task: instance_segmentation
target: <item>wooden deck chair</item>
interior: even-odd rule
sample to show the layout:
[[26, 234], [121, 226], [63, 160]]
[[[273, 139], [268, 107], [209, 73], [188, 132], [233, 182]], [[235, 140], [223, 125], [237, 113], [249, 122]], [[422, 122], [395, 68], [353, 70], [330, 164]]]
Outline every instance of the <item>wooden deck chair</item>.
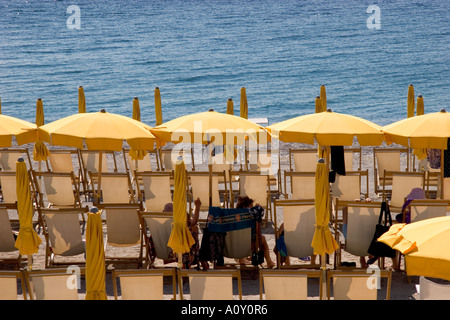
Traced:
[[209, 157], [208, 162], [208, 170], [210, 164], [211, 171], [216, 172], [221, 172], [225, 171], [225, 178], [221, 178], [219, 181], [220, 185], [226, 183], [230, 181], [229, 171], [232, 171], [234, 168], [234, 164], [225, 158], [224, 153], [221, 153], [214, 156]]
[[166, 203], [172, 202], [172, 196], [171, 179], [173, 179], [174, 173], [173, 171], [169, 172], [138, 172], [136, 171], [134, 176], [142, 180], [143, 188], [142, 190], [138, 189], [138, 195], [139, 199], [145, 206], [145, 211], [154, 211], [159, 212], [163, 210]]
[[270, 182], [270, 175], [257, 172], [234, 171], [230, 171], [230, 192], [231, 196], [230, 203], [230, 207], [234, 208], [235, 204], [234, 204], [236, 196], [235, 193], [235, 188], [233, 188], [233, 181], [238, 177], [239, 181], [239, 185], [238, 194], [241, 196], [247, 196], [254, 200], [254, 205], [259, 204], [266, 210], [263, 220], [265, 222], [269, 221], [273, 221], [272, 216], [271, 205]]
[[[305, 172], [285, 171], [284, 175], [285, 181], [285, 199], [301, 200], [302, 199], [313, 199], [315, 196], [315, 172]], [[287, 183], [287, 179], [290, 179], [290, 190], [288, 193]]]
[[[393, 212], [400, 213], [406, 196], [410, 193], [413, 188], [420, 188], [424, 189], [425, 185], [425, 172], [407, 172], [399, 171], [395, 172], [391, 171], [385, 171], [384, 174], [385, 179], [383, 181], [383, 199], [389, 200], [390, 211]], [[386, 180], [389, 180], [389, 178], [392, 182], [392, 189], [389, 193]]]
[[0, 171], [0, 182], [1, 186], [2, 198], [4, 204], [14, 204], [17, 202], [16, 179], [16, 172], [14, 171]]
[[131, 149], [122, 149], [123, 156], [125, 169], [129, 173], [131, 180], [131, 182], [136, 184], [136, 188], [142, 186], [142, 181], [137, 181], [134, 175], [136, 171], [161, 171], [160, 167], [159, 156], [157, 150], [148, 151], [142, 160], [136, 160], [132, 159], [129, 153]]
[[300, 172], [315, 172], [317, 164], [318, 158], [318, 149], [289, 149], [289, 156], [290, 170]]
[[0, 161], [1, 171], [5, 171], [16, 172], [16, 161], [20, 158], [24, 158], [28, 169], [33, 168], [30, 155], [28, 149], [24, 148], [2, 148], [0, 151]]
[[[270, 150], [265, 150], [261, 149], [257, 150], [246, 150], [246, 157], [247, 171], [254, 171], [263, 173], [269, 175], [270, 179], [270, 186], [276, 189], [270, 191], [276, 194], [280, 193], [282, 189], [281, 176], [280, 157], [279, 152], [274, 156]], [[274, 170], [273, 163], [273, 159], [275, 162], [276, 170]]]
[[[304, 200], [284, 200], [274, 199], [274, 214], [275, 236], [277, 242], [281, 236], [279, 229], [283, 220], [284, 225], [284, 242], [286, 246], [287, 256], [301, 258], [311, 256], [313, 255], [313, 249], [311, 245], [315, 230], [315, 208], [314, 199]], [[278, 269], [283, 268], [298, 267], [298, 265], [291, 264], [290, 266], [282, 265], [280, 252], [278, 250], [277, 257], [277, 263]], [[306, 267], [302, 263], [301, 267]]]
[[39, 208], [39, 213], [44, 224], [43, 230], [46, 242], [45, 263], [45, 268], [59, 266], [85, 263], [85, 243], [83, 236], [85, 229], [85, 224], [86, 218], [84, 217], [88, 212], [88, 207], [84, 208], [62, 208], [58, 209], [52, 208]]
[[304, 269], [290, 270], [282, 269], [284, 270], [276, 269], [261, 269], [259, 274], [260, 288], [260, 300], [280, 300], [308, 300], [308, 279], [313, 278], [318, 278], [318, 294], [321, 300], [322, 298], [322, 292], [323, 272], [320, 270]]
[[[99, 204], [98, 208], [105, 212], [106, 222], [105, 260], [108, 262], [117, 263], [137, 263], [137, 267], [142, 266], [143, 256], [143, 246], [141, 226], [141, 220], [139, 216], [139, 212], [141, 208], [140, 204], [133, 204], [126, 203], [122, 204]], [[120, 252], [122, 248], [130, 248], [132, 247], [136, 247], [137, 254], [124, 254]]]
[[[97, 184], [99, 168], [99, 151], [93, 150], [79, 150], [82, 167], [82, 172], [84, 180], [85, 178], [86, 192], [92, 193], [97, 189], [96, 184]], [[102, 173], [111, 172], [118, 172], [116, 159], [114, 151], [102, 151], [102, 166], [101, 171]], [[107, 158], [112, 158], [113, 165], [109, 168]], [[95, 179], [91, 181], [89, 173], [90, 172], [94, 175], [91, 175]]]
[[[381, 290], [386, 292], [385, 299], [389, 300], [390, 296], [392, 277], [392, 270], [382, 270], [371, 268], [361, 270], [327, 270], [327, 289], [328, 299], [331, 300], [331, 292], [332, 290], [334, 300], [377, 300]], [[383, 287], [382, 278], [386, 278], [387, 282]]]
[[[101, 197], [97, 197], [98, 190], [94, 190], [94, 199], [101, 199], [102, 203], [112, 204], [131, 203], [136, 203], [135, 192], [130, 177], [128, 173], [111, 173], [102, 173], [101, 182]], [[93, 179], [94, 178], [92, 172], [89, 172], [90, 178]], [[93, 201], [96, 202], [97, 200]]]
[[408, 161], [406, 167], [406, 168], [401, 167], [401, 162], [402, 154], [406, 154], [407, 159], [409, 154], [408, 148], [373, 148], [373, 158], [374, 188], [374, 192], [378, 194], [383, 192], [383, 182], [387, 188], [392, 185], [392, 181], [391, 177], [384, 177], [384, 171], [409, 171]]
[[85, 272], [83, 267], [79, 269], [80, 274], [73, 273], [71, 270], [65, 269], [30, 270], [24, 270], [29, 294], [31, 300], [78, 300], [78, 288], [81, 274], [82, 276]]
[[73, 172], [77, 183], [78, 183], [78, 188], [80, 192], [85, 190], [84, 180], [82, 174], [82, 164], [78, 150], [74, 149], [57, 149], [51, 150], [47, 161], [48, 171], [55, 172], [61, 172], [68, 173]]
[[430, 169], [426, 171], [425, 170], [426, 188], [427, 198], [431, 199], [434, 198], [438, 199], [439, 198], [443, 198], [442, 195], [442, 189], [441, 170], [439, 169]]
[[[422, 200], [418, 199], [410, 202], [408, 206], [410, 213], [410, 221], [413, 222], [419, 221], [431, 218], [446, 216], [449, 211], [450, 205], [450, 200], [436, 199], [426, 199]], [[405, 221], [405, 217], [406, 211], [404, 213], [403, 221]]]
[[32, 173], [35, 184], [35, 187], [40, 196], [40, 205], [45, 207], [44, 203], [46, 198], [48, 204], [47, 207], [61, 208], [70, 207], [81, 207], [82, 202], [80, 196], [76, 179], [73, 172], [67, 173], [57, 172], [37, 172], [33, 170]]
[[26, 284], [25, 277], [23, 271], [6, 271], [0, 270], [0, 300], [18, 300], [19, 295], [22, 295], [23, 299], [27, 301]]
[[337, 242], [341, 244], [335, 256], [335, 268], [340, 268], [341, 264], [342, 249], [343, 249], [350, 254], [360, 257], [370, 255], [367, 251], [371, 243], [375, 229], [378, 222], [381, 206], [381, 202], [351, 201], [343, 201], [337, 199], [336, 205], [345, 208], [345, 213], [347, 216], [346, 228], [343, 235], [343, 239], [340, 239], [340, 236], [337, 216], [334, 217], [334, 231]]
[[[210, 205], [210, 197], [211, 199], [211, 206], [226, 208], [230, 207], [229, 206], [228, 201], [228, 192], [226, 180], [226, 175], [225, 171], [221, 172], [195, 171], [187, 171], [187, 177], [189, 186], [189, 190], [191, 202], [198, 198], [200, 198], [202, 205], [200, 209], [202, 211], [208, 210]], [[225, 181], [224, 185], [224, 189], [220, 190], [219, 181]], [[211, 185], [212, 189], [210, 194], [209, 184], [210, 178], [211, 176]], [[223, 201], [220, 199], [223, 198]]]
[[[5, 254], [5, 257], [0, 257], [0, 263], [4, 263], [8, 264], [13, 263], [15, 264], [18, 270], [21, 264], [22, 257], [15, 245], [16, 238], [15, 240], [12, 224], [13, 221], [10, 219], [8, 211], [9, 206], [1, 204], [0, 207], [0, 253]], [[11, 256], [16, 254], [18, 255], [15, 257]]]
[[[423, 276], [419, 276], [419, 300], [450, 300], [450, 284], [448, 281], [445, 283], [441, 283], [433, 281]], [[438, 279], [435, 280], [439, 281]]]
[[195, 165], [194, 158], [193, 149], [192, 147], [188, 153], [183, 148], [182, 150], [164, 149], [159, 149], [158, 151], [160, 159], [160, 167], [162, 171], [171, 171], [175, 169], [175, 163], [178, 157], [182, 156], [186, 166], [186, 170], [195, 171]]
[[238, 294], [239, 300], [242, 300], [242, 290], [240, 270], [239, 269], [227, 270], [214, 270], [210, 269], [206, 271], [192, 270], [181, 269], [178, 273], [178, 281], [179, 285], [180, 299], [184, 301], [183, 284], [183, 278], [189, 278], [189, 286], [190, 300], [234, 300], [233, 279], [237, 279]]
[[361, 168], [362, 162], [362, 151], [361, 147], [356, 147], [358, 148], [344, 148], [344, 154], [345, 170], [348, 171], [360, 171], [363, 169]]
[[[145, 258], [145, 264], [147, 268], [152, 267], [156, 258], [163, 260], [169, 260], [172, 249], [167, 245], [171, 234], [173, 219], [173, 212], [154, 212], [140, 211], [139, 215], [141, 219], [141, 223], [144, 236], [146, 249]], [[155, 257], [152, 257], [152, 253], [151, 250], [154, 250]]]
[[164, 277], [171, 277], [173, 296], [171, 300], [176, 300], [177, 286], [177, 273], [176, 268], [164, 268], [160, 269], [156, 269], [146, 270], [142, 269], [130, 270], [120, 270], [114, 269], [112, 272], [113, 284], [115, 300], [119, 300], [119, 295], [122, 300], [163, 300], [164, 296]]

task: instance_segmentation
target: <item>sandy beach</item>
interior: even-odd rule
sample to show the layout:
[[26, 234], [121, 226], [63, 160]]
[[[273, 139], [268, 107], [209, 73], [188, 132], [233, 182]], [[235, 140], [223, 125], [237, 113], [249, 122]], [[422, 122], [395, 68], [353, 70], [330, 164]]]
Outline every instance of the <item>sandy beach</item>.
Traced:
[[[419, 298], [416, 289], [416, 284], [418, 284], [418, 277], [409, 277], [403, 272], [396, 272], [394, 271], [392, 275], [391, 300], [414, 300]], [[369, 169], [369, 197], [374, 200], [378, 200], [378, 196], [372, 192], [373, 184], [373, 162], [372, 147], [363, 147], [362, 152], [362, 170]], [[242, 288], [243, 300], [259, 300], [259, 280], [249, 277], [245, 277], [242, 281]], [[281, 170], [283, 172], [289, 168], [289, 148], [312, 148], [309, 145], [281, 143], [280, 148]], [[136, 268], [136, 265], [108, 265], [106, 279], [106, 292], [109, 300], [114, 300], [114, 293], [111, 272], [112, 268]], [[39, 235], [42, 240], [38, 254], [34, 255], [33, 268], [37, 270], [45, 268], [45, 240], [44, 236], [41, 232]], [[263, 233], [267, 240], [271, 253], [272, 260], [276, 263], [276, 257], [272, 249], [275, 245], [274, 225], [270, 223], [263, 228]], [[107, 250], [122, 256], [134, 256], [138, 251], [140, 246], [128, 247], [119, 247], [113, 248], [108, 245]], [[309, 299], [314, 300], [319, 300], [318, 286], [318, 282], [310, 281], [309, 290]], [[358, 268], [360, 265], [359, 258], [344, 251], [342, 253], [342, 261], [355, 262]], [[115, 153], [119, 171], [124, 170], [122, 153]], [[81, 279], [81, 288], [79, 291], [79, 300], [85, 299], [85, 285], [84, 276]], [[168, 282], [165, 286], [165, 293], [164, 298], [168, 300], [171, 299], [171, 286]], [[334, 258], [334, 254], [329, 256], [327, 268], [333, 268]], [[296, 264], [301, 263], [307, 264], [310, 262], [304, 262], [297, 258], [294, 258], [290, 261]], [[175, 264], [167, 265], [163, 265], [162, 262], [157, 260], [155, 266], [175, 266]], [[386, 267], [391, 268], [391, 263], [390, 259], [386, 259]], [[107, 232], [105, 224], [103, 227], [105, 240]], [[12, 267], [5, 264], [2, 268], [7, 269]], [[189, 299], [189, 294], [185, 291], [185, 298]], [[36, 170], [38, 165], [34, 162], [35, 168]], [[261, 266], [266, 268], [266, 262]], [[87, 203], [83, 205], [92, 205], [92, 203]], [[8, 254], [8, 256], [14, 256], [14, 254]], [[236, 291], [235, 300], [238, 297]], [[19, 300], [24, 297], [18, 296]], [[284, 198], [284, 194], [279, 197]], [[200, 242], [202, 235], [200, 232]]]

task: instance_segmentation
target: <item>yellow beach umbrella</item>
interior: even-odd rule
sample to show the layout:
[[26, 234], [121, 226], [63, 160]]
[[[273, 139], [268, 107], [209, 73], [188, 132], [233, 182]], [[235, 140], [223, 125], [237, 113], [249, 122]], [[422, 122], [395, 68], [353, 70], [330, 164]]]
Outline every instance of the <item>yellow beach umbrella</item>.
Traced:
[[[41, 165], [39, 161], [46, 161], [48, 157], [49, 153], [49, 151], [42, 140], [41, 139], [37, 139], [34, 146], [33, 151], [33, 158], [34, 160], [39, 162], [39, 170]], [[36, 109], [36, 123], [37, 127], [44, 125], [44, 115], [43, 102], [41, 98], [37, 98]]]
[[319, 96], [317, 96], [315, 100], [315, 113], [317, 113], [322, 112], [322, 104], [321, 100]]
[[412, 84], [411, 83], [408, 87], [407, 104], [407, 118], [414, 117], [415, 111], [415, 103], [414, 88]]
[[424, 113], [424, 101], [422, 95], [419, 95], [417, 99], [417, 101], [416, 112], [417, 116], [425, 114]]
[[79, 86], [78, 91], [78, 112], [81, 113], [85, 113], [86, 111], [86, 104], [84, 90], [82, 86]]
[[240, 103], [240, 117], [245, 118], [243, 119], [248, 119], [248, 105], [246, 92], [246, 88], [244, 87], [241, 88]]
[[138, 97], [134, 97], [133, 102], [133, 110], [132, 117], [134, 120], [141, 121], [140, 110], [139, 100]]
[[234, 106], [232, 98], [229, 98], [227, 101], [227, 109], [226, 113], [230, 115], [234, 115]]
[[86, 237], [86, 267], [85, 271], [86, 275], [86, 300], [107, 300], [106, 292], [105, 275], [106, 272], [102, 225], [101, 212], [97, 208], [93, 207], [89, 213], [87, 222]]
[[450, 216], [443, 216], [445, 217], [431, 218], [408, 224], [396, 224], [391, 227], [388, 232], [382, 235], [378, 240], [403, 253], [405, 257], [405, 265], [407, 274], [410, 276], [414, 275], [438, 278], [450, 280]]
[[187, 191], [187, 181], [184, 161], [182, 159], [178, 159], [176, 163], [174, 175], [173, 217], [172, 231], [167, 245], [172, 248], [173, 252], [178, 255], [178, 263], [181, 268], [182, 261], [181, 255], [190, 251], [191, 246], [195, 244], [195, 241], [190, 232], [187, 226], [187, 201], [186, 197]]
[[315, 139], [319, 145], [326, 146], [351, 146], [355, 136], [361, 146], [378, 146], [383, 142], [384, 138], [383, 132], [381, 131], [382, 127], [372, 122], [355, 116], [333, 112], [329, 109], [324, 112], [310, 114], [289, 119], [266, 127], [271, 133], [282, 141], [287, 142], [292, 142], [305, 143], [313, 145]]
[[14, 136], [18, 145], [35, 142], [37, 137], [37, 125], [20, 119], [1, 114], [0, 115], [0, 147], [7, 148], [12, 146], [12, 140]]
[[33, 206], [33, 201], [31, 195], [29, 174], [23, 158], [20, 158], [16, 163], [16, 181], [17, 203], [17, 208], [20, 226], [18, 235], [16, 240], [15, 245], [21, 255], [29, 255], [29, 267], [31, 270], [32, 260], [31, 255], [37, 253], [41, 242], [41, 240], [33, 228], [33, 217], [34, 213]]
[[326, 89], [325, 85], [321, 85], [320, 90], [320, 99], [322, 106], [322, 112], [326, 111], [327, 109], [327, 104]]
[[162, 114], [161, 99], [160, 91], [159, 87], [156, 87], [154, 92], [155, 102], [155, 114], [156, 122], [155, 126], [161, 125], [163, 122]]

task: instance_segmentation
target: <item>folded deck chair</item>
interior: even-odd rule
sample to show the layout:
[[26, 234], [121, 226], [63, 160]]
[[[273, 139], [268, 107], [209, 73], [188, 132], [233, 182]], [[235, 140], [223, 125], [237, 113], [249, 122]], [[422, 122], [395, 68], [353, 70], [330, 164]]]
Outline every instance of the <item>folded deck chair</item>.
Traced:
[[[8, 257], [4, 257], [0, 258], [0, 263], [10, 263], [14, 262], [19, 269], [21, 261], [21, 256], [18, 249], [15, 246], [15, 241], [16, 241], [11, 225], [11, 221], [9, 217], [7, 206], [3, 205], [0, 208], [0, 253], [7, 253]], [[17, 253], [17, 257], [13, 258], [9, 256], [13, 253]]]
[[[164, 277], [171, 277], [173, 295], [172, 300], [176, 300], [177, 286], [177, 268], [164, 268], [162, 269], [153, 269], [147, 270], [143, 269], [129, 270], [119, 270], [115, 269], [112, 271], [113, 283], [115, 299], [118, 300], [120, 295], [121, 300], [163, 300], [164, 296]], [[119, 280], [119, 287], [117, 283]]]
[[[346, 271], [338, 270], [327, 270], [327, 287], [328, 299], [331, 300], [331, 292], [332, 290], [334, 300], [377, 300], [381, 288], [386, 292], [385, 299], [390, 300], [390, 294], [392, 278], [392, 270], [388, 270], [372, 269], [370, 268], [366, 270], [350, 270]], [[382, 278], [387, 278], [387, 283], [383, 285]]]
[[32, 172], [33, 176], [33, 181], [35, 182], [35, 186], [40, 195], [41, 206], [45, 206], [44, 201], [45, 197], [48, 203], [47, 207], [62, 208], [77, 207], [81, 207], [81, 200], [80, 195], [74, 174], [72, 172], [68, 173], [58, 172], [37, 172], [33, 170]]
[[322, 291], [323, 273], [321, 270], [301, 269], [296, 270], [264, 269], [260, 269], [260, 300], [266, 299], [267, 300], [308, 300], [308, 278], [318, 278], [318, 294], [321, 300], [322, 298]]
[[172, 202], [172, 197], [171, 180], [173, 177], [173, 172], [139, 172], [135, 171], [135, 176], [142, 180], [143, 188], [142, 190], [138, 189], [140, 201], [144, 203], [146, 211], [152, 211], [159, 212], [163, 211], [165, 204]]
[[178, 273], [178, 281], [179, 285], [180, 299], [184, 300], [183, 283], [183, 278], [188, 277], [189, 279], [189, 286], [190, 300], [233, 300], [234, 296], [233, 285], [233, 278], [237, 280], [238, 292], [239, 300], [242, 300], [242, 289], [240, 271], [239, 269], [227, 270], [214, 270], [210, 269], [206, 271], [180, 269]]
[[27, 285], [31, 300], [78, 300], [78, 295], [79, 277], [84, 273], [84, 269], [80, 269], [80, 274], [73, 273], [70, 269], [62, 269], [40, 270], [33, 270], [31, 271], [25, 270]]
[[[143, 248], [142, 237], [139, 213], [140, 208], [140, 204], [101, 204], [97, 207], [106, 213], [106, 225], [107, 229], [106, 233], [105, 250], [105, 260], [115, 263], [137, 263], [139, 268], [142, 264], [143, 254]], [[121, 254], [119, 249], [121, 248], [137, 246], [139, 244], [139, 251], [137, 255]], [[109, 248], [110, 246], [115, 248]]]
[[[435, 279], [435, 281], [422, 276], [420, 276], [419, 281], [419, 285], [420, 291], [419, 295], [421, 300], [450, 300], [450, 282], [446, 281], [441, 281], [440, 279]], [[445, 282], [441, 284], [440, 282]]]
[[5, 271], [1, 270], [0, 273], [0, 300], [18, 300], [19, 295], [22, 295], [23, 299], [27, 301], [26, 287], [26, 283], [24, 273], [21, 271]]

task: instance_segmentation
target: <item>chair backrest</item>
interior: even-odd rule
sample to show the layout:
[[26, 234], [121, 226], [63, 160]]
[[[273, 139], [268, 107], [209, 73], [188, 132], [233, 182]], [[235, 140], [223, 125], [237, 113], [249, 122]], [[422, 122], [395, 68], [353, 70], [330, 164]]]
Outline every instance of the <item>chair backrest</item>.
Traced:
[[[246, 150], [247, 154], [247, 170], [252, 171], [256, 171], [265, 173], [274, 176], [273, 164], [272, 160], [276, 159], [272, 154], [271, 150], [258, 149], [260, 150]], [[280, 163], [278, 158], [276, 162], [277, 167], [279, 170], [279, 165]], [[278, 156], [279, 157], [279, 153]]]
[[[187, 173], [188, 181], [190, 185], [190, 190], [192, 194], [192, 199], [200, 198], [202, 203], [201, 210], [207, 210], [210, 205], [209, 200], [211, 195], [212, 202], [210, 206], [216, 206], [221, 207], [222, 205], [220, 198], [219, 182], [220, 180], [225, 181], [224, 187], [225, 194], [227, 194], [226, 179], [225, 172], [210, 172], [192, 171]], [[209, 182], [211, 176], [211, 193], [210, 195]]]
[[99, 208], [106, 212], [107, 240], [107, 244], [120, 247], [133, 246], [141, 242], [140, 216], [139, 218], [140, 204], [124, 204], [108, 204], [98, 205]]
[[48, 269], [44, 270], [39, 270], [25, 271], [29, 293], [31, 300], [78, 300], [78, 279], [77, 275], [67, 271], [64, 269]]
[[80, 222], [84, 220], [83, 215], [87, 214], [87, 208], [64, 208], [56, 209], [50, 208], [48, 209], [40, 208], [39, 213], [44, 221], [44, 231], [48, 246], [53, 254], [63, 256], [74, 256], [85, 252], [85, 245], [83, 239], [83, 227]]
[[[336, 175], [335, 182], [331, 184], [331, 193], [334, 198], [338, 198], [341, 200], [349, 201], [356, 200], [361, 198], [361, 193], [365, 193], [366, 197], [368, 194], [368, 170], [364, 171], [349, 171], [344, 175]], [[362, 187], [362, 180], [364, 179], [366, 183], [365, 190]]]
[[[88, 173], [86, 172], [98, 173], [99, 169], [99, 151], [85, 150], [80, 150], [82, 163], [86, 174]], [[115, 161], [114, 152], [108, 151], [103, 151], [102, 154], [102, 172], [108, 172], [108, 169], [107, 154], [111, 154], [114, 158], [114, 163], [115, 165]], [[117, 171], [117, 167], [116, 166], [114, 170], [109, 171], [111, 172]]]
[[116, 204], [121, 203], [133, 203], [135, 202], [133, 186], [132, 187], [131, 179], [128, 173], [102, 173], [101, 180], [102, 203]]
[[[56, 172], [67, 172], [65, 173], [76, 172], [80, 169], [79, 155], [77, 150], [52, 150], [49, 155], [48, 158], [51, 167], [51, 171]], [[79, 166], [76, 169], [75, 163]], [[76, 157], [76, 161], [74, 163], [74, 157]]]
[[290, 167], [291, 171], [304, 172], [304, 171], [309, 172], [313, 171], [314, 173], [316, 170], [317, 162], [318, 158], [318, 154], [317, 149], [289, 149], [289, 155]]
[[274, 199], [274, 209], [275, 225], [277, 229], [279, 227], [280, 209], [282, 209], [284, 228], [284, 237], [287, 253], [288, 256], [297, 257], [299, 258], [309, 256], [313, 254], [313, 249], [311, 245], [315, 229], [315, 205], [313, 199], [307, 200], [280, 200]]
[[34, 181], [35, 181], [37, 190], [39, 190], [42, 196], [43, 192], [39, 189], [41, 188], [40, 181], [42, 181], [48, 203], [54, 207], [73, 207], [80, 206], [81, 202], [78, 189], [73, 172], [68, 173], [58, 172], [39, 172], [33, 171]]
[[230, 191], [233, 197], [233, 185], [232, 181], [234, 176], [239, 176], [239, 194], [242, 196], [247, 196], [254, 200], [254, 204], [259, 204], [265, 209], [270, 209], [270, 176], [266, 174], [254, 172], [230, 171]]
[[6, 203], [12, 204], [16, 202], [17, 201], [16, 180], [16, 172], [9, 171], [0, 171], [0, 176], [1, 190], [3, 198], [3, 202]]
[[182, 283], [183, 285], [182, 277], [189, 277], [189, 284], [190, 300], [233, 300], [233, 278], [237, 278], [239, 300], [242, 300], [242, 296], [241, 277], [239, 269], [227, 270], [213, 270], [203, 271], [182, 269], [178, 271], [180, 290], [180, 298], [183, 299], [183, 290]]
[[155, 247], [156, 257], [165, 260], [169, 260], [169, 256], [171, 252], [171, 248], [167, 245], [169, 240], [172, 228], [173, 218], [173, 213], [157, 212], [148, 212], [142, 211], [139, 213], [144, 223], [144, 228], [145, 226], [149, 229], [152, 240]]
[[408, 205], [410, 209], [410, 221], [413, 222], [420, 221], [426, 219], [439, 217], [446, 216], [448, 209], [450, 206], [450, 200], [434, 199], [426, 199], [422, 200], [420, 199], [411, 201]]
[[17, 300], [19, 295], [18, 284], [20, 282], [23, 298], [25, 300], [27, 300], [26, 287], [26, 283], [24, 275], [22, 271], [0, 271], [0, 300]]
[[173, 176], [173, 172], [137, 172], [136, 170], [135, 175], [136, 178], [142, 179], [142, 191], [138, 187], [139, 196], [140, 200], [145, 203], [145, 210], [150, 211], [154, 211], [158, 212], [163, 210], [166, 203], [172, 202], [171, 179]]
[[386, 171], [408, 171], [409, 168], [407, 163], [406, 168], [401, 168], [401, 154], [404, 153], [409, 154], [407, 148], [373, 148], [373, 160], [375, 192], [381, 192], [382, 190], [383, 183], [386, 185], [390, 185], [392, 181], [390, 177], [384, 177]]
[[[147, 151], [147, 152], [143, 159], [141, 160], [133, 160], [129, 153], [130, 149], [123, 149], [123, 153], [125, 165], [128, 170], [132, 173], [134, 173], [134, 171], [153, 171], [156, 169], [160, 170], [159, 169], [159, 162], [158, 157], [156, 151], [152, 152]], [[154, 154], [156, 157], [156, 168], [152, 168], [151, 154]]]
[[323, 272], [320, 270], [304, 270], [300, 269], [292, 270], [282, 269], [284, 270], [276, 269], [263, 269], [261, 268], [259, 273], [260, 277], [260, 299], [263, 300], [263, 293], [266, 300], [308, 300], [308, 278], [319, 278], [319, 297], [322, 298], [322, 293]]
[[345, 170], [348, 171], [360, 171], [361, 169], [362, 160], [361, 155], [362, 157], [362, 152], [361, 147], [357, 147], [359, 148], [344, 148], [344, 152]]
[[187, 168], [190, 167], [195, 172], [195, 165], [194, 161], [193, 150], [190, 150], [189, 155], [184, 149], [177, 150], [159, 149], [160, 163], [162, 167], [162, 170], [171, 171], [175, 169], [175, 164], [178, 157], [182, 156], [184, 162]]
[[[391, 208], [394, 207], [403, 207], [405, 197], [410, 193], [413, 188], [424, 188], [425, 180], [425, 172], [403, 172], [399, 171], [395, 172], [385, 171], [384, 175], [385, 179], [388, 177], [392, 177], [392, 189], [390, 203]], [[385, 196], [387, 191], [385, 183], [383, 183], [383, 193]]]
[[350, 270], [346, 271], [340, 270], [327, 270], [327, 285], [328, 299], [331, 299], [331, 280], [333, 283], [333, 294], [334, 300], [377, 300], [378, 296], [378, 288], [381, 287], [381, 278], [387, 278], [386, 291], [386, 300], [390, 300], [390, 295], [392, 276], [392, 270], [382, 270], [376, 269], [373, 271], [368, 269], [366, 270]]
[[450, 283], [448, 282], [445, 284], [432, 281], [426, 278], [427, 277], [420, 276], [419, 281], [420, 289], [419, 300], [450, 300]]
[[15, 239], [13, 235], [10, 218], [9, 219], [8, 209], [5, 207], [0, 207], [0, 252], [11, 252], [18, 251], [18, 250], [15, 246]]
[[[285, 179], [290, 178], [290, 186], [291, 186], [289, 195], [287, 192], [287, 198], [295, 200], [308, 199], [313, 199], [315, 196], [315, 172], [299, 172], [291, 171], [293, 172], [285, 171]], [[285, 190], [287, 190], [286, 183], [285, 185]]]
[[228, 231], [226, 236], [225, 241], [223, 253], [224, 257], [236, 259], [241, 259], [250, 256], [252, 253], [252, 241], [251, 228], [247, 228], [239, 230]]
[[16, 163], [19, 157], [20, 158], [24, 158], [28, 169], [32, 168], [32, 165], [28, 149], [24, 148], [24, 149], [19, 148], [21, 149], [7, 148], [9, 149], [0, 149], [0, 161], [1, 171], [6, 171], [15, 172], [16, 170]]
[[[172, 300], [176, 300], [176, 268], [165, 268], [163, 269], [156, 269], [146, 270], [142, 269], [130, 270], [113, 270], [112, 272], [114, 292], [116, 301], [121, 296], [121, 300], [163, 300], [164, 296], [164, 277], [172, 276], [173, 292], [173, 296]], [[119, 280], [120, 286], [120, 294], [117, 285], [117, 280]]]

